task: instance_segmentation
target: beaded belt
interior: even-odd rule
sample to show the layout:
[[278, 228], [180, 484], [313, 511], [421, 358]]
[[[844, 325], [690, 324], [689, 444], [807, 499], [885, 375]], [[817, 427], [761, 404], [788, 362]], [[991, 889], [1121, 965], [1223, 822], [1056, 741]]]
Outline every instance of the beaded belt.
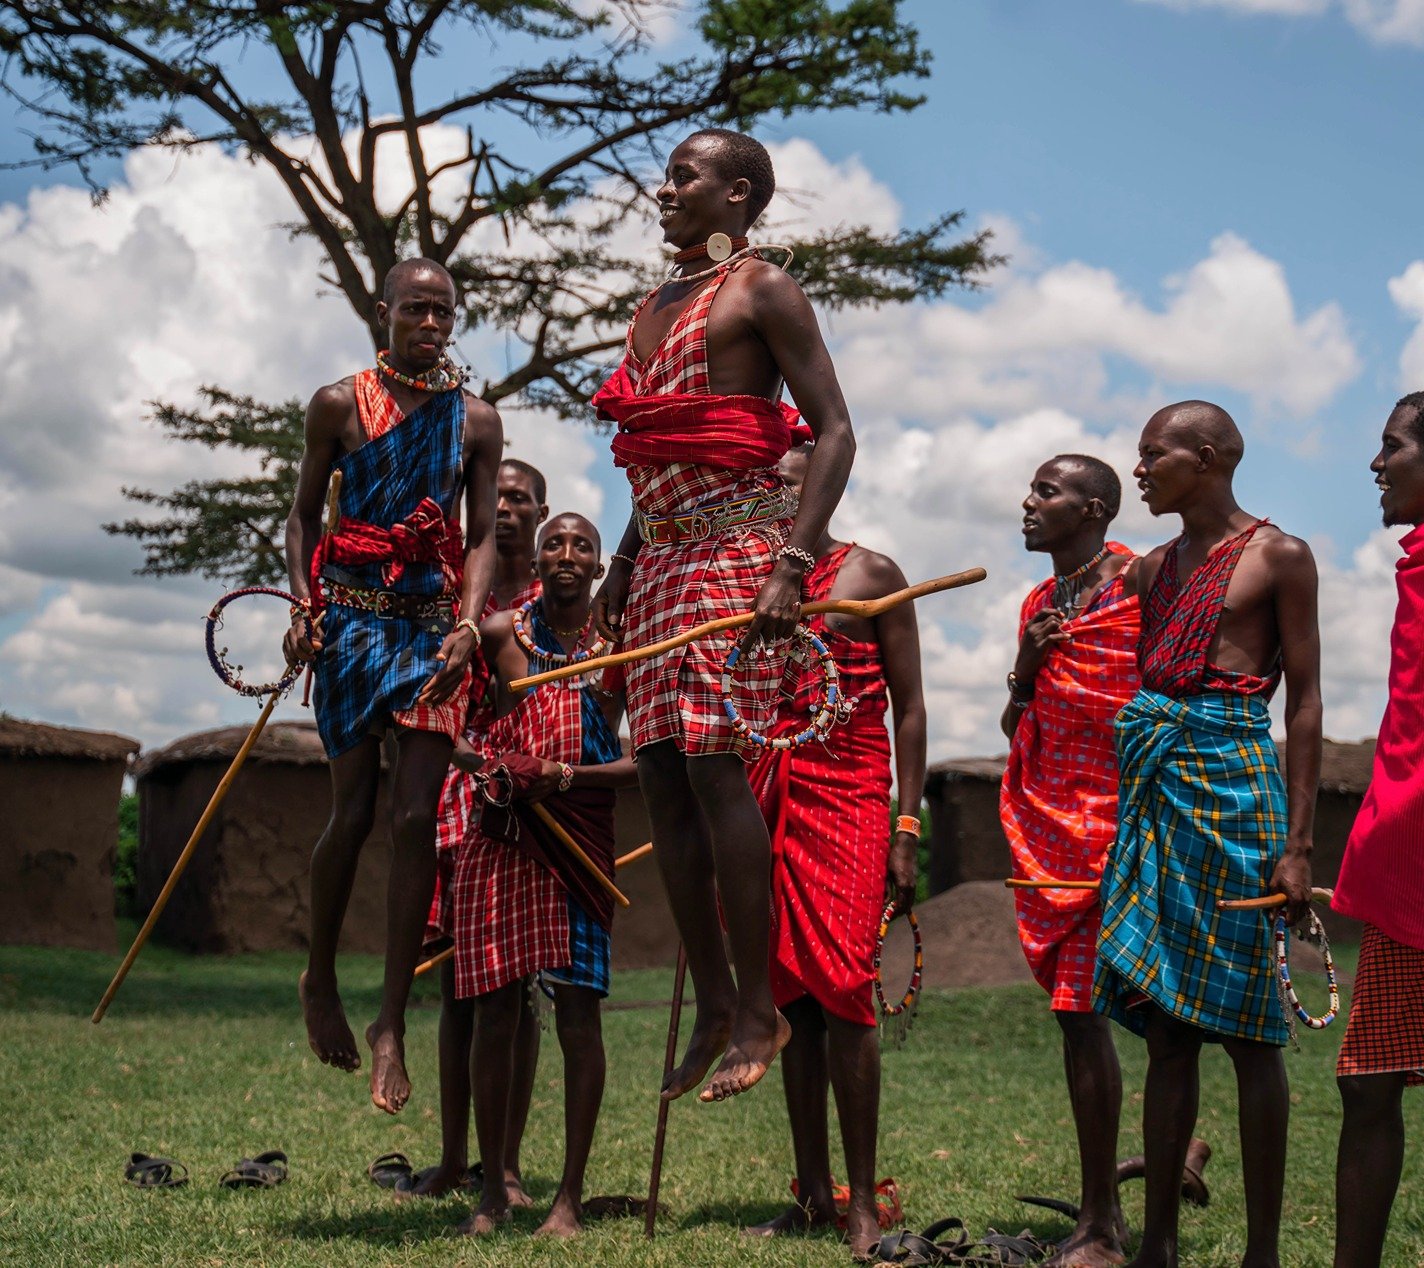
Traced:
[[758, 493], [715, 504], [704, 504], [690, 511], [661, 516], [650, 516], [639, 510], [635, 510], [640, 538], [645, 544], [657, 546], [704, 540], [729, 528], [750, 526], [761, 522], [786, 518], [794, 514], [795, 504], [788, 490], [784, 488], [768, 493]]
[[457, 598], [453, 593], [429, 594], [416, 594], [351, 587], [323, 578], [323, 590], [327, 602], [373, 613], [381, 620], [400, 619], [418, 621], [425, 621], [452, 615]]

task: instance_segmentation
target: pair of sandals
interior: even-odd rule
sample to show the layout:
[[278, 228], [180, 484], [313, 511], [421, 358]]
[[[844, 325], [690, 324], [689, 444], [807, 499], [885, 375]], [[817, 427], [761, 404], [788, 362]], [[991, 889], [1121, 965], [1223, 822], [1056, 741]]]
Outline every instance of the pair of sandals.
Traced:
[[1056, 1251], [1056, 1244], [1039, 1239], [1026, 1230], [1017, 1235], [1004, 1234], [991, 1229], [982, 1238], [972, 1239], [960, 1218], [948, 1218], [931, 1225], [919, 1234], [907, 1231], [883, 1236], [872, 1262], [896, 1264], [908, 1268], [917, 1268], [921, 1265], [950, 1265], [1000, 1268], [1038, 1263]]
[[[288, 1174], [288, 1158], [284, 1152], [277, 1150], [241, 1160], [218, 1180], [219, 1185], [225, 1189], [272, 1188], [284, 1182]], [[181, 1188], [189, 1183], [189, 1172], [185, 1165], [172, 1159], [133, 1152], [125, 1168], [124, 1179], [133, 1187], [144, 1189], [165, 1188]]]
[[[426, 1167], [417, 1172], [404, 1153], [392, 1152], [380, 1156], [368, 1166], [368, 1176], [378, 1187], [400, 1193], [410, 1193], [421, 1183], [438, 1172], [438, 1166]], [[484, 1176], [481, 1162], [477, 1162], [468, 1167], [459, 1189], [474, 1192], [482, 1192]]]

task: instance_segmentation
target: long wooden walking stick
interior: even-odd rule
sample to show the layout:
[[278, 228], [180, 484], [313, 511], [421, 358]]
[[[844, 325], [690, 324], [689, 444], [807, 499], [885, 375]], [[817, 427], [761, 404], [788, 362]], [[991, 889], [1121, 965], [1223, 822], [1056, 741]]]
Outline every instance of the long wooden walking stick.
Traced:
[[[1288, 901], [1286, 895], [1279, 892], [1256, 898], [1236, 900], [1219, 899], [1218, 908], [1228, 910], [1250, 910], [1269, 909], [1285, 905]], [[1312, 901], [1329, 903], [1333, 896], [1333, 889], [1316, 887], [1312, 889]]]
[[150, 935], [199, 842], [225, 797], [234, 779], [264, 728], [273, 709], [283, 693], [278, 690], [271, 693], [261, 713], [217, 787], [166, 881], [128, 952], [91, 1017], [91, 1022], [97, 1024], [102, 1020], [109, 1006]]
[[1096, 890], [1100, 888], [1099, 882], [1088, 880], [1074, 880], [1009, 878], [1004, 882], [1006, 888], [1034, 890], [1045, 889], [1085, 890]]
[[577, 843], [541, 802], [532, 800], [529, 804], [534, 812], [606, 892], [621, 906], [626, 908], [631, 904], [627, 898]]
[[[644, 1227], [645, 1238], [654, 1239], [658, 1199], [668, 1117], [671, 1102], [660, 1095]], [[664, 1082], [672, 1072], [675, 1059], [683, 1002], [687, 964], [685, 947], [680, 941], [664, 1064]]]
[[[570, 677], [592, 674], [601, 670], [662, 654], [712, 634], [749, 625], [755, 617], [751, 611], [705, 622], [670, 638], [645, 646], [568, 664], [551, 670], [511, 681], [508, 686], [511, 691], [521, 691]], [[802, 616], [830, 613], [854, 616], [868, 619], [917, 598], [973, 584], [983, 580], [988, 575], [983, 568], [973, 568], [966, 571], [926, 581], [873, 600], [822, 600], [806, 604], [801, 609]]]

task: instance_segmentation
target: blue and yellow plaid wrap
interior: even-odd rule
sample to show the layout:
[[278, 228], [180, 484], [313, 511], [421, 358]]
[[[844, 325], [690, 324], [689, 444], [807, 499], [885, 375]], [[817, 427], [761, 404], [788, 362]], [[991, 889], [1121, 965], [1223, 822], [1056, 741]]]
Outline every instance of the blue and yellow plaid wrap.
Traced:
[[1217, 900], [1263, 896], [1287, 838], [1287, 805], [1266, 704], [1260, 697], [1215, 692], [1176, 700], [1144, 688], [1120, 711], [1115, 726], [1120, 774], [1119, 823], [1102, 882], [1103, 917], [1094, 987], [1094, 1007], [1140, 1034], [1146, 1029], [1142, 1010], [1130, 1007], [1144, 996], [1172, 1016], [1214, 1034], [1283, 1046], [1289, 1035], [1277, 993], [1270, 930], [1258, 911], [1221, 911]]

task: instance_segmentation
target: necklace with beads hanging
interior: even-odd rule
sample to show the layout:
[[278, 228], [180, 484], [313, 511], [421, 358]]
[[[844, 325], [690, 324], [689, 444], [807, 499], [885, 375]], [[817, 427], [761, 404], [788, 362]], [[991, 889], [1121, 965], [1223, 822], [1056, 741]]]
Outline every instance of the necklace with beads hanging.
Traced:
[[393, 368], [388, 361], [388, 349], [377, 352], [376, 363], [378, 372], [392, 381], [417, 391], [435, 393], [443, 392], [462, 386], [467, 378], [466, 372], [443, 353], [434, 366], [418, 375], [407, 375]]
[[578, 646], [571, 652], [555, 652], [539, 647], [530, 634], [529, 627], [536, 605], [539, 605], [539, 617], [556, 634], [565, 637], [576, 637], [580, 645], [592, 629], [592, 613], [578, 630], [559, 630], [548, 622], [541, 600], [531, 599], [522, 604], [513, 616], [513, 630], [516, 640], [533, 661], [537, 660], [551, 668], [584, 661], [600, 655], [610, 646], [608, 639], [600, 636], [588, 647]]
[[1066, 574], [1055, 574], [1052, 598], [1052, 606], [1070, 618], [1078, 613], [1082, 606], [1081, 598], [1087, 586], [1086, 577], [1113, 552], [1105, 545], [1099, 552], [1081, 566]]

